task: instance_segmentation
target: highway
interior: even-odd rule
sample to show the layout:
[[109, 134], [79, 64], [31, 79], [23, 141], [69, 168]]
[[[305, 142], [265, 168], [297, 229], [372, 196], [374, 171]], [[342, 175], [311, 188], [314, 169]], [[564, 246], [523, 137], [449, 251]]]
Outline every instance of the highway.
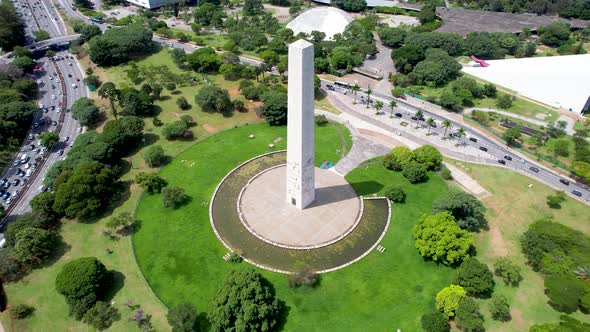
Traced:
[[[411, 124], [416, 124], [416, 111], [422, 110], [424, 120], [417, 122], [425, 127], [417, 130], [427, 130], [425, 120], [431, 117], [435, 119], [436, 127], [432, 127], [430, 131], [438, 134], [431, 137], [436, 140], [443, 136], [444, 130], [441, 124], [443, 120], [451, 120], [452, 128], [447, 131], [447, 136], [455, 133], [459, 127], [466, 129], [466, 136], [460, 139], [461, 143], [481, 150], [492, 156], [494, 160], [485, 159], [471, 160], [469, 156], [464, 156], [461, 160], [490, 164], [496, 166], [509, 168], [548, 185], [558, 190], [562, 190], [574, 198], [586, 204], [590, 204], [590, 191], [586, 186], [577, 183], [572, 179], [550, 170], [534, 162], [524, 155], [505, 145], [498, 142], [476, 129], [454, 121], [410, 104], [402, 99], [395, 98], [377, 93], [373, 93], [372, 100], [381, 100], [384, 105], [383, 109], [385, 113], [380, 121], [368, 115], [356, 115], [365, 120], [391, 132], [396, 130], [388, 122], [395, 121], [399, 122], [404, 121]], [[348, 94], [353, 92], [348, 88], [335, 86], [331, 81], [322, 81], [322, 87], [326, 90]], [[389, 119], [389, 109], [388, 105], [391, 100], [395, 100], [398, 106], [393, 111], [398, 114], [393, 119]], [[361, 91], [358, 95], [359, 102], [365, 102], [365, 92]], [[412, 136], [410, 131], [403, 134]], [[576, 190], [580, 195], [573, 194]], [[421, 141], [416, 137], [412, 137], [416, 140]], [[371, 109], [370, 114], [375, 112]], [[455, 138], [459, 142], [459, 138]]]
[[[17, 161], [26, 154], [29, 160], [27, 162], [14, 164], [2, 175], [1, 180], [6, 179], [10, 186], [0, 188], [11, 193], [10, 205], [2, 202], [7, 210], [8, 216], [4, 221], [8, 221], [30, 210], [29, 201], [40, 192], [46, 172], [57, 160], [65, 158], [71, 144], [82, 130], [79, 124], [68, 111], [77, 99], [88, 95], [88, 91], [83, 82], [84, 75], [75, 57], [65, 51], [61, 51], [56, 53], [53, 61], [46, 58], [39, 59], [37, 63], [41, 69], [35, 71], [35, 78], [38, 82], [39, 95], [38, 110], [34, 117], [33, 124], [27, 134], [27, 138], [17, 156]], [[36, 17], [27, 21], [27, 35], [40, 28], [49, 32], [52, 37], [59, 39], [67, 36], [65, 25], [59, 16], [49, 0], [40, 0], [33, 8]], [[47, 130], [57, 132], [61, 139], [50, 151], [42, 152], [37, 135]], [[17, 9], [25, 17], [29, 8], [24, 0], [20, 0]], [[30, 168], [30, 175], [26, 176]], [[63, 149], [63, 154], [58, 153]], [[5, 224], [0, 224], [1, 229]], [[21, 170], [18, 175], [17, 169]]]

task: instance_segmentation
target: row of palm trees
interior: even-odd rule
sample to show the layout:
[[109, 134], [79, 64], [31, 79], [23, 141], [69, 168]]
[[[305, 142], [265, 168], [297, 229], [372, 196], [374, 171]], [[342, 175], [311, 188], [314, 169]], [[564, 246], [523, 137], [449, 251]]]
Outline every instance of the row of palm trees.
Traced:
[[[453, 128], [452, 122], [448, 119], [444, 119], [441, 125], [445, 130], [444, 131], [443, 137], [446, 137], [447, 131]], [[430, 132], [431, 128], [435, 126], [435, 118], [430, 117], [426, 120], [426, 124], [428, 129], [428, 133]], [[358, 84], [354, 84], [351, 88], [354, 94], [354, 103], [356, 103], [357, 94], [361, 89]], [[370, 97], [373, 91], [369, 85], [366, 91], [367, 98], [366, 107], [368, 110], [370, 103]], [[466, 130], [460, 126], [456, 133], [460, 141], [462, 137], [466, 136]], [[391, 100], [388, 105], [390, 108], [390, 118], [393, 118], [393, 111], [397, 104], [395, 100]], [[377, 114], [379, 114], [384, 105], [382, 101], [377, 100], [374, 107], [377, 111]], [[416, 120], [416, 124], [423, 119], [424, 111], [418, 110], [415, 114]]]

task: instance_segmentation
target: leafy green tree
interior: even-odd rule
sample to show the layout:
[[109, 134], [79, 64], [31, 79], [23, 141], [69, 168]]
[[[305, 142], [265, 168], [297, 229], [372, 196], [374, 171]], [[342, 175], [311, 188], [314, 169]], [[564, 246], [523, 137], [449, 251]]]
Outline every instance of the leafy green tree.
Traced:
[[504, 109], [509, 109], [512, 105], [513, 101], [511, 96], [506, 94], [503, 94], [497, 98], [496, 104], [499, 108]]
[[226, 331], [234, 329], [242, 329], [246, 331], [271, 331], [276, 328], [279, 322], [280, 310], [280, 304], [273, 291], [270, 284], [259, 273], [252, 269], [242, 269], [231, 271], [225, 280], [224, 284], [214, 297], [207, 316], [210, 322], [213, 331]]
[[76, 319], [80, 320], [88, 310], [93, 307], [96, 302], [103, 294], [110, 282], [111, 278], [105, 266], [99, 260], [94, 257], [83, 257], [66, 263], [56, 277], [56, 291], [65, 297], [70, 307], [70, 314]]
[[447, 265], [459, 263], [469, 257], [469, 250], [474, 242], [469, 232], [463, 230], [456, 224], [453, 216], [447, 212], [440, 212], [433, 215], [423, 215], [418, 222], [413, 228], [413, 236], [415, 240], [415, 245], [421, 255], [426, 258], [429, 258], [436, 262], [440, 262]]
[[496, 260], [494, 264], [494, 269], [497, 276], [501, 277], [506, 285], [517, 286], [522, 279], [521, 272], [521, 268], [507, 257], [501, 257]]
[[25, 227], [16, 234], [16, 241], [14, 247], [11, 251], [12, 256], [18, 261], [24, 264], [31, 265], [37, 265], [44, 261], [52, 252], [56, 245], [55, 237], [49, 232], [42, 229], [31, 227]]
[[37, 214], [42, 214], [48, 218], [56, 218], [58, 217], [52, 207], [55, 199], [54, 194], [50, 192], [44, 192], [35, 196], [29, 203], [33, 212]]
[[511, 319], [510, 310], [510, 305], [507, 298], [502, 295], [496, 295], [491, 299], [490, 306], [490, 312], [493, 319], [503, 321], [507, 321]]
[[161, 190], [162, 194], [162, 198], [164, 207], [169, 208], [176, 208], [182, 204], [187, 201], [187, 196], [184, 189], [179, 187], [165, 187]]
[[8, 1], [2, 1], [0, 4], [0, 48], [9, 51], [18, 45], [24, 45], [25, 41], [25, 27], [12, 2]]
[[80, 33], [80, 40], [83, 43], [87, 42], [96, 36], [100, 36], [102, 34], [102, 30], [98, 26], [91, 24], [86, 24], [81, 28]]
[[579, 332], [586, 331], [590, 328], [590, 324], [582, 322], [570, 316], [566, 315], [560, 315], [560, 323], [542, 323], [536, 324], [530, 327], [529, 332]]
[[367, 7], [367, 5], [366, 0], [335, 0], [332, 4], [337, 7], [343, 10], [348, 11], [356, 12], [360, 12], [364, 11]]
[[100, 136], [100, 140], [108, 145], [115, 150], [115, 155], [122, 156], [137, 146], [143, 137], [143, 131], [145, 124], [142, 119], [134, 116], [126, 116], [117, 120], [111, 120], [107, 121]]
[[408, 148], [404, 146], [399, 146], [394, 148], [393, 148], [389, 154], [385, 156], [384, 161], [384, 166], [389, 169], [399, 171], [406, 167], [410, 163], [414, 161], [416, 157], [412, 151]]
[[390, 200], [395, 203], [404, 203], [406, 198], [406, 194], [401, 186], [392, 186], [385, 190], [385, 197], [386, 197]]
[[116, 85], [112, 82], [105, 82], [98, 90], [98, 94], [100, 98], [105, 98], [109, 100], [110, 107], [114, 117], [117, 119], [117, 112], [114, 101], [115, 102], [119, 96], [119, 91], [116, 87]]
[[71, 110], [73, 117], [79, 121], [82, 126], [95, 126], [99, 118], [99, 112], [98, 108], [95, 104], [94, 100], [86, 97], [81, 98], [76, 100], [72, 106]]
[[56, 181], [60, 184], [55, 189], [55, 200], [53, 206], [54, 211], [72, 219], [77, 218], [83, 220], [89, 219], [95, 217], [102, 212], [116, 191], [119, 183], [117, 172], [113, 169], [97, 162], [81, 162], [72, 172], [65, 172], [60, 175]]
[[204, 86], [198, 93], [195, 97], [196, 104], [200, 106], [203, 111], [208, 112], [229, 113], [232, 109], [232, 104], [228, 94], [227, 90], [218, 87], [212, 86]]
[[399, 26], [395, 28], [383, 28], [378, 31], [381, 42], [388, 47], [397, 48], [402, 46], [407, 35], [407, 31]]
[[185, 97], [182, 96], [178, 98], [176, 102], [177, 105], [180, 109], [185, 110], [189, 109], [191, 106], [188, 102]]
[[262, 1], [260, 0], [245, 0], [244, 2], [243, 11], [244, 15], [249, 16], [253, 16], [259, 14], [263, 9]]
[[565, 192], [561, 191], [556, 191], [553, 195], [549, 195], [546, 197], [546, 201], [550, 208], [560, 208], [562, 202], [563, 203], [566, 199]]
[[449, 212], [455, 219], [461, 228], [471, 231], [476, 231], [486, 226], [487, 224], [485, 217], [486, 207], [476, 197], [466, 192], [455, 190], [451, 190], [446, 194], [433, 202], [433, 213], [445, 211]]
[[167, 318], [168, 322], [172, 328], [172, 332], [190, 332], [195, 331], [195, 327], [197, 316], [197, 310], [191, 303], [185, 302], [177, 305], [173, 308], [169, 310], [167, 314]]
[[504, 132], [503, 137], [507, 144], [509, 145], [513, 145], [516, 141], [520, 139], [521, 135], [521, 129], [518, 127], [514, 127], [508, 129]]
[[100, 331], [108, 329], [114, 322], [119, 320], [121, 316], [118, 309], [112, 306], [107, 303], [101, 301], [97, 301], [92, 308], [86, 312], [83, 318], [83, 322], [95, 328]]
[[274, 126], [283, 125], [287, 124], [287, 114], [288, 110], [287, 103], [287, 97], [285, 93], [276, 91], [268, 91], [263, 96], [264, 105], [260, 108], [262, 113], [266, 118], [267, 123]]
[[162, 133], [168, 140], [185, 137], [185, 135], [187, 131], [187, 123], [184, 121], [174, 121], [176, 122], [169, 123], [164, 126], [162, 130]]
[[221, 65], [221, 59], [219, 55], [213, 49], [208, 47], [196, 49], [193, 53], [187, 55], [187, 61], [191, 68], [195, 71], [199, 73], [213, 73], [218, 71]]
[[431, 311], [426, 313], [421, 316], [421, 325], [424, 331], [433, 332], [450, 332], [450, 326], [448, 320], [448, 316], [447, 316], [439, 311]]
[[56, 143], [59, 142], [59, 135], [56, 133], [49, 131], [47, 131], [39, 135], [39, 138], [41, 142], [41, 145], [45, 147], [50, 148]]
[[424, 165], [414, 161], [409, 163], [404, 167], [402, 171], [402, 175], [406, 178], [412, 183], [418, 183], [423, 181], [427, 179], [427, 170]]
[[558, 275], [550, 275], [546, 277], [544, 281], [545, 293], [549, 298], [549, 303], [555, 310], [566, 313], [572, 313], [577, 311], [581, 298], [586, 294], [584, 281], [576, 278], [572, 275], [566, 275], [568, 276]]
[[106, 222], [106, 226], [112, 229], [117, 229], [121, 227], [126, 228], [132, 224], [133, 222], [133, 218], [130, 212], [123, 212], [117, 214], [112, 217]]
[[131, 24], [129, 25], [115, 29], [107, 29], [102, 35], [93, 37], [89, 42], [89, 54], [91, 61], [100, 66], [111, 66], [127, 62], [134, 56], [146, 54], [150, 53], [155, 49], [152, 42], [153, 32], [145, 28], [140, 24]]
[[349, 69], [359, 65], [363, 62], [359, 55], [355, 54], [351, 49], [345, 46], [336, 46], [332, 51], [329, 58], [330, 64], [336, 69]]
[[569, 24], [564, 23], [560, 22], [555, 22], [540, 28], [538, 32], [540, 42], [546, 45], [556, 47], [566, 44], [569, 42], [570, 35], [571, 33]]
[[451, 171], [450, 171], [448, 167], [442, 166], [440, 170], [440, 174], [443, 179], [448, 180], [452, 180], [453, 178]]
[[448, 317], [455, 317], [455, 311], [459, 308], [461, 300], [466, 297], [466, 293], [464, 289], [460, 286], [456, 285], [451, 285], [444, 288], [439, 292], [437, 294], [435, 303], [437, 311], [438, 310]]
[[[127, 115], [142, 116], [148, 116], [152, 115], [154, 111], [153, 100], [143, 89], [141, 90], [132, 89], [123, 89], [119, 91], [118, 100], [123, 112]], [[150, 85], [144, 85], [150, 87], [150, 92], [154, 91]]]
[[165, 158], [164, 152], [163, 148], [159, 145], [152, 145], [147, 148], [144, 152], [143, 158], [150, 167], [159, 166], [164, 162]]
[[23, 70], [25, 72], [29, 73], [33, 71], [35, 65], [35, 61], [29, 57], [25, 56], [18, 56], [13, 58], [12, 64]]
[[553, 138], [555, 139], [550, 139], [547, 143], [547, 145], [548, 149], [552, 152], [554, 156], [568, 157], [570, 154], [570, 146], [571, 144], [569, 139], [567, 138]]
[[414, 153], [417, 162], [425, 166], [429, 170], [433, 170], [437, 169], [440, 165], [442, 161], [442, 155], [439, 150], [434, 147], [430, 145], [424, 145], [414, 150], [413, 151], [413, 155]]
[[424, 59], [424, 55], [423, 51], [416, 46], [411, 44], [408, 44], [396, 49], [392, 51], [391, 56], [394, 63], [396, 69], [400, 72], [406, 74], [410, 73], [417, 64]]
[[463, 287], [469, 296], [482, 297], [488, 297], [493, 291], [495, 285], [492, 272], [489, 269], [486, 264], [480, 262], [474, 258], [469, 258], [464, 260], [456, 272], [453, 278], [453, 284], [459, 285]]
[[163, 188], [167, 186], [167, 182], [165, 180], [155, 173], [147, 172], [141, 172], [135, 175], [135, 180], [146, 192], [151, 193], [160, 193]]
[[47, 31], [43, 30], [37, 30], [33, 32], [33, 33], [35, 37], [36, 41], [41, 41], [46, 40], [51, 38], [50, 34]]
[[483, 331], [484, 329], [483, 325], [484, 321], [483, 315], [480, 313], [478, 304], [473, 298], [469, 297], [464, 297], [460, 302], [458, 309], [456, 310], [456, 314], [455, 321], [457, 325], [462, 331], [471, 332]]

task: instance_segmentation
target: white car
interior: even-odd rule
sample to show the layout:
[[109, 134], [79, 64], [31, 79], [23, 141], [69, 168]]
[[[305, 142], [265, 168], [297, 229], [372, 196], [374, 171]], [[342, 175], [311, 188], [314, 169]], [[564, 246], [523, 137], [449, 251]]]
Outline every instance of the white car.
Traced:
[[45, 108], [44, 107], [44, 106], [41, 102], [39, 105], [40, 110], [41, 109]]
[[55, 95], [51, 95], [51, 99], [54, 100], [56, 99], [56, 96]]
[[80, 126], [77, 130], [78, 133], [81, 133], [82, 132], [82, 128]]
[[61, 82], [59, 78], [56, 78], [56, 83], [60, 83]]

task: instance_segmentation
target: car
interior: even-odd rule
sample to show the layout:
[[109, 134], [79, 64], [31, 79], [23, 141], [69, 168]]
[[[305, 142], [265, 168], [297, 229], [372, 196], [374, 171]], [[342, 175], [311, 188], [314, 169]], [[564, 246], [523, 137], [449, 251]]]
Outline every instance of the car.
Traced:
[[70, 61], [69, 66], [73, 66], [72, 61], [71, 63]]
[[41, 109], [45, 108], [44, 107], [44, 106], [41, 102], [39, 105], [40, 110]]
[[69, 145], [69, 147], [73, 147], [74, 143], [75, 142], [71, 142]]
[[559, 182], [565, 185], [569, 185], [570, 183], [568, 180], [564, 179], [560, 179]]
[[23, 170], [21, 168], [17, 168], [16, 170], [16, 174], [19, 175]]
[[53, 89], [55, 89], [55, 85], [52, 84], [51, 87]]
[[51, 74], [48, 78], [49, 80], [53, 80], [53, 76], [52, 78]]
[[40, 192], [44, 192], [46, 189], [47, 188], [43, 185], [41, 185], [38, 187], [38, 191]]
[[37, 163], [33, 163], [31, 167], [32, 170], [35, 170], [37, 166]]
[[0, 185], [4, 185], [7, 181], [8, 183], [8, 179], [6, 178], [5, 178], [0, 182]]
[[419, 119], [415, 116], [411, 116], [411, 120], [416, 121]]
[[79, 82], [80, 82], [80, 78], [76, 78], [76, 81]]
[[25, 169], [27, 169], [31, 168], [31, 163], [26, 163], [25, 165]]
[[4, 189], [8, 189], [11, 185], [11, 183], [10, 182], [6, 182], [3, 186]]
[[58, 90], [58, 94], [61, 95], [62, 95], [62, 91], [60, 90]]
[[39, 124], [36, 120], [33, 124], [34, 129], [35, 128], [38, 128], [39, 126]]
[[8, 199], [11, 195], [7, 190], [2, 196], [3, 201], [4, 200]]
[[57, 83], [61, 83], [61, 80], [58, 78], [56, 78], [55, 82]]
[[540, 170], [536, 167], [533, 166], [529, 167], [530, 170], [536, 173], [540, 172], [538, 171]]
[[503, 165], [506, 165], [506, 161], [502, 159], [498, 159], [497, 162]]
[[32, 170], [30, 169], [28, 170], [27, 171], [25, 175], [26, 178], [27, 176], [27, 178], [31, 176], [32, 172]]
[[401, 136], [401, 133], [398, 131], [394, 131], [394, 134], [398, 136]]
[[39, 149], [38, 147], [35, 151], [36, 154], [39, 154], [41, 151], [40, 147]]
[[469, 137], [469, 140], [475, 143], [477, 142], [477, 138], [473, 137]]
[[74, 83], [72, 83], [71, 87], [72, 85], [72, 88], [76, 89], [77, 87], [78, 86]]
[[27, 181], [27, 180], [28, 179], [24, 178], [21, 183], [21, 186], [25, 186], [25, 185]]
[[13, 197], [8, 197], [10, 198], [6, 199], [5, 203], [8, 205], [10, 205], [13, 199]]
[[48, 113], [48, 109], [46, 108], [44, 108], [43, 111], [43, 113]]
[[82, 128], [80, 126], [77, 130], [78, 133], [81, 133], [82, 132]]
[[63, 149], [58, 151], [58, 155], [60, 156], [64, 154], [64, 150]]
[[485, 147], [481, 146], [478, 148], [482, 151], [486, 152], [489, 150]]
[[572, 190], [572, 191], [571, 193], [576, 196], [581, 197], [582, 197], [582, 193], [580, 191], [576, 190]]
[[53, 126], [57, 126], [57, 122], [54, 120], [53, 119], [52, 124]]
[[15, 159], [13, 163], [14, 167], [15, 166], [19, 165], [20, 161], [19, 159]]
[[15, 186], [16, 186], [20, 183], [20, 179], [14, 179], [12, 183], [14, 187]]
[[51, 95], [51, 99], [54, 100], [56, 99], [56, 96], [55, 95]]
[[64, 140], [64, 142], [66, 142], [71, 138], [68, 136], [66, 136]]
[[73, 76], [69, 73], [66, 75], [71, 78]]
[[402, 116], [402, 114], [398, 112], [399, 113], [395, 113], [395, 116], [399, 118], [403, 117]]
[[512, 157], [511, 156], [505, 155], [504, 158], [505, 159], [509, 161], [512, 161]]
[[517, 158], [517, 161], [523, 164], [525, 164], [525, 160], [521, 158]]
[[61, 108], [59, 107], [57, 107], [56, 110], [57, 113], [61, 112]]

